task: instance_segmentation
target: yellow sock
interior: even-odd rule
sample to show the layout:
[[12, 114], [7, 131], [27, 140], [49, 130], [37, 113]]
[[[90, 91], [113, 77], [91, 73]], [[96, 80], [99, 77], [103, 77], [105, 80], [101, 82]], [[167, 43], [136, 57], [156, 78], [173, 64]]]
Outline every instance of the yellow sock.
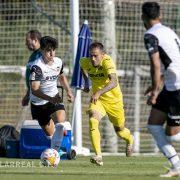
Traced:
[[121, 131], [116, 131], [116, 134], [120, 137], [126, 141], [126, 143], [131, 144], [133, 143], [133, 138], [131, 134], [129, 129], [125, 128]]
[[96, 155], [101, 155], [101, 151], [100, 138], [101, 140], [99, 129], [99, 122], [98, 120], [94, 118], [90, 118], [89, 123], [90, 138], [91, 138], [92, 145]]

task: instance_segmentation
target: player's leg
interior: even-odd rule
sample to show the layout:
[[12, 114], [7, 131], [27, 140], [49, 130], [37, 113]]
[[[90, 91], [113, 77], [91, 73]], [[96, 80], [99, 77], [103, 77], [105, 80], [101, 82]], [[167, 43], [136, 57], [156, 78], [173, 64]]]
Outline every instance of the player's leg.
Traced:
[[172, 142], [170, 141], [180, 142], [180, 90], [176, 90], [178, 91], [168, 92], [169, 100], [169, 110], [167, 119], [166, 134], [169, 141]]
[[114, 126], [114, 128], [116, 132], [117, 135], [126, 141], [126, 155], [127, 157], [131, 157], [133, 153], [133, 148], [134, 138], [129, 129], [125, 127], [120, 126], [122, 127], [120, 127]]
[[50, 139], [51, 139], [54, 133], [54, 123], [51, 119], [50, 114], [48, 111], [48, 106], [47, 104], [43, 105], [35, 105], [31, 103], [31, 110], [32, 118], [38, 120], [39, 124], [44, 131], [46, 135], [47, 138]]
[[179, 165], [179, 158], [175, 149], [169, 142], [166, 137], [165, 131], [163, 127], [164, 122], [165, 122], [167, 117], [165, 113], [157, 109], [153, 108], [152, 108], [148, 122], [148, 129], [149, 131], [152, 135], [156, 142], [158, 146], [161, 151], [169, 161], [172, 166], [172, 168], [177, 168]]
[[169, 111], [169, 105], [170, 99], [168, 91], [165, 89], [163, 89], [158, 96], [155, 106], [154, 104], [151, 111], [148, 122], [148, 127], [149, 131], [152, 135], [156, 142], [158, 146], [161, 151], [169, 161], [173, 168], [176, 168], [179, 163], [179, 158], [174, 147], [173, 147], [167, 139], [165, 132], [165, 130], [163, 127], [164, 124], [167, 120], [167, 115]]
[[[175, 141], [176, 142], [180, 142], [180, 114], [179, 110], [180, 104], [180, 96], [179, 98], [180, 91], [176, 91], [174, 92], [170, 92], [169, 95], [169, 110], [167, 118], [166, 135], [168, 141], [171, 142]], [[161, 176], [163, 177], [167, 177], [180, 176], [180, 159], [179, 161], [172, 166], [172, 168], [165, 174]]]
[[59, 151], [63, 137], [64, 133], [64, 126], [63, 124], [65, 120], [66, 116], [64, 105], [62, 104], [55, 105], [50, 103], [47, 103], [47, 104], [39, 106], [37, 106], [32, 104], [31, 107], [33, 119], [37, 119], [40, 125], [44, 131], [48, 139], [51, 139], [51, 147], [56, 150]]
[[[168, 118], [167, 123], [168, 125], [166, 127], [166, 135], [167, 139], [170, 143], [173, 142], [180, 142], [180, 131], [179, 120], [177, 119], [173, 120]], [[177, 157], [177, 163], [174, 164], [170, 170], [166, 173], [160, 176], [163, 177], [173, 177], [180, 176], [180, 159], [179, 162]]]
[[43, 129], [46, 135], [47, 139], [50, 139], [51, 140], [54, 133], [55, 129], [54, 123], [52, 119], [50, 119], [49, 122], [45, 123], [40, 123], [41, 128]]
[[173, 142], [180, 142], [180, 126], [179, 125], [177, 126], [168, 126], [167, 124], [166, 129], [166, 134], [168, 141]]
[[101, 166], [103, 165], [101, 149], [101, 143], [100, 145], [101, 138], [99, 128], [99, 122], [103, 116], [105, 116], [106, 113], [104, 109], [99, 101], [98, 100], [96, 104], [92, 104], [91, 102], [90, 107], [88, 112], [89, 114], [89, 132], [92, 145], [93, 148], [95, 152], [95, 156], [90, 158], [91, 163], [94, 163]]
[[58, 105], [53, 105], [54, 107], [55, 108], [51, 107], [53, 109], [54, 113], [51, 114], [51, 116], [55, 124], [55, 130], [53, 136], [52, 135], [51, 146], [52, 148], [57, 150], [59, 153], [61, 145], [63, 139], [64, 133], [64, 123], [66, 118], [66, 114], [65, 110], [64, 105], [60, 104]]
[[104, 105], [107, 113], [109, 117], [109, 118], [113, 125], [116, 133], [117, 135], [126, 141], [126, 156], [128, 157], [132, 155], [133, 149], [133, 143], [134, 139], [133, 136], [128, 128], [125, 127], [125, 117], [123, 105], [122, 101], [114, 104], [108, 104]]

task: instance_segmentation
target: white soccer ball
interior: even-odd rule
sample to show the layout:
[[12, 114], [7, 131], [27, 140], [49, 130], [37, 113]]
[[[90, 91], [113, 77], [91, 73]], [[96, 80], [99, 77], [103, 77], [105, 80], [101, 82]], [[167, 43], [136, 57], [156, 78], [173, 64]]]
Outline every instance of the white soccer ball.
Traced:
[[59, 154], [55, 149], [51, 148], [49, 148], [45, 149], [42, 153], [40, 159], [41, 157], [41, 161], [42, 165], [50, 167], [57, 167], [60, 161], [60, 157]]

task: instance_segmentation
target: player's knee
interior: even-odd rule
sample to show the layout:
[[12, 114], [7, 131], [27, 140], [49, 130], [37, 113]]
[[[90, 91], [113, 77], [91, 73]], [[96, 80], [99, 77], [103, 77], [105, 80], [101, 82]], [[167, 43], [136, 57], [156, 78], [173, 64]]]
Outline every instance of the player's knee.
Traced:
[[123, 131], [125, 127], [123, 126], [119, 127], [115, 126], [114, 127], [116, 133]]
[[88, 111], [89, 117], [90, 118], [94, 118], [100, 121], [100, 120], [102, 117], [100, 113], [98, 111], [94, 110], [90, 110]]
[[176, 134], [171, 136], [166, 136], [168, 141], [171, 142], [180, 142], [180, 132]]
[[89, 130], [92, 131], [98, 128], [99, 124], [99, 120], [96, 119], [92, 117], [89, 119]]

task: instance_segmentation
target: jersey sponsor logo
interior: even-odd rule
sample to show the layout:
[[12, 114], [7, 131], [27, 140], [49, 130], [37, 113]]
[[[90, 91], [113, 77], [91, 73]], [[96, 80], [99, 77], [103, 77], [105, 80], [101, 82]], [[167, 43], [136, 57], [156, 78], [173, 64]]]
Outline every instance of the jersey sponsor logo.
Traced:
[[102, 73], [98, 73], [100, 74], [89, 74], [89, 76], [93, 78], [96, 77], [104, 77], [106, 76]]
[[53, 75], [55, 76], [48, 76], [44, 79], [49, 80], [56, 80], [58, 77], [58, 75]]

